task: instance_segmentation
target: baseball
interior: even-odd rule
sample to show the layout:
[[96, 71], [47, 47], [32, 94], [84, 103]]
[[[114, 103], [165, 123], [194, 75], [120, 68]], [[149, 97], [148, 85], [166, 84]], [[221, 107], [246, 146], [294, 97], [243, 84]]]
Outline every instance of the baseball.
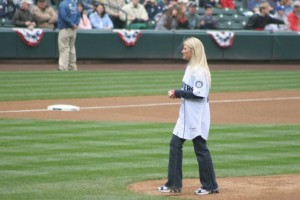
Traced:
[[168, 90], [168, 95], [169, 97], [173, 95], [173, 91], [171, 89], [169, 92]]

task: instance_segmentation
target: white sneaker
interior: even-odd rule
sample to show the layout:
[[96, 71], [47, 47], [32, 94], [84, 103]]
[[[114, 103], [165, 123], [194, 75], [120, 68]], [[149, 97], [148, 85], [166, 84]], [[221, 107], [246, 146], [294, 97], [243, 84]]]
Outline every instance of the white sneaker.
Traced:
[[181, 188], [170, 188], [165, 186], [161, 186], [157, 188], [158, 191], [164, 193], [181, 193]]
[[196, 192], [193, 192], [197, 195], [203, 195], [212, 194], [219, 193], [219, 189], [218, 188], [214, 190], [209, 191], [211, 190], [207, 190], [200, 188], [194, 191]]

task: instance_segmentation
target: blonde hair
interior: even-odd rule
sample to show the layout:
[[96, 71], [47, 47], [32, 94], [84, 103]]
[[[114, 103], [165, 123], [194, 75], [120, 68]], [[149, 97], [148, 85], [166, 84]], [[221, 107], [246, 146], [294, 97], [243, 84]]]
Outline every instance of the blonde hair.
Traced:
[[199, 67], [205, 72], [207, 80], [209, 84], [209, 87], [211, 87], [211, 75], [208, 64], [207, 65], [207, 60], [204, 47], [201, 41], [198, 39], [194, 37], [190, 37], [190, 38], [185, 39], [183, 43], [185, 45], [191, 50], [192, 54], [192, 56], [190, 60], [190, 67], [193, 68]]

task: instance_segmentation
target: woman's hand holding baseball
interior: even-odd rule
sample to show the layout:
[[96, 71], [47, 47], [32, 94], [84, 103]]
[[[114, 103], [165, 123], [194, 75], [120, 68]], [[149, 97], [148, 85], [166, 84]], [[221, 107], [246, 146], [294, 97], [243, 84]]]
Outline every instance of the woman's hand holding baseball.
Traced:
[[174, 99], [176, 98], [175, 94], [175, 90], [169, 90], [168, 93], [168, 97]]

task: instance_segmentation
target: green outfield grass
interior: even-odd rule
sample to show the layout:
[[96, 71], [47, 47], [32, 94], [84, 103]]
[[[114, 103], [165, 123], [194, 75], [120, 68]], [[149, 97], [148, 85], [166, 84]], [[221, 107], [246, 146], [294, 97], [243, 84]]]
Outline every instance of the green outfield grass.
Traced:
[[[181, 81], [184, 71], [179, 71], [87, 71], [67, 72], [45, 71], [23, 72], [0, 72], [1, 87], [0, 88], [0, 101], [7, 100], [22, 100], [45, 99], [80, 98], [99, 97], [127, 96], [144, 95], [165, 95], [166, 91], [172, 88], [181, 88]], [[247, 91], [270, 90], [291, 90], [300, 89], [300, 71], [212, 71], [213, 85], [211, 92], [228, 92]]]
[[[30, 200], [59, 199], [63, 200], [70, 199], [131, 200], [170, 199], [166, 197], [154, 197], [133, 193], [127, 189], [128, 184], [138, 181], [166, 178], [167, 169], [169, 141], [174, 124], [150, 123], [113, 123], [57, 121], [19, 120], [0, 119], [0, 199], [20, 199]], [[180, 88], [183, 71], [85, 71], [71, 72], [36, 71], [32, 72], [0, 72], [1, 85], [0, 90], [0, 101], [11, 100], [26, 100], [126, 96], [147, 95], [165, 95], [168, 88]], [[215, 165], [217, 177], [289, 174], [300, 173], [300, 142], [299, 125], [212, 125], [211, 130], [209, 144]], [[300, 71], [214, 71], [212, 92], [262, 91], [267, 90], [299, 90]], [[184, 160], [183, 164], [184, 178], [198, 178], [197, 162], [193, 152], [192, 144], [189, 140], [184, 146]]]
[[[153, 179], [165, 179], [167, 171], [168, 146], [174, 124], [134, 123], [106, 123], [58, 121], [6, 120], [1, 119], [0, 124], [0, 199], [26, 199], [30, 200], [37, 199], [80, 199], [123, 200], [170, 199], [166, 197], [154, 197], [133, 193], [127, 189], [128, 184], [138, 181]], [[300, 133], [299, 135], [300, 125], [288, 126], [281, 125], [245, 126], [213, 125], [211, 131], [209, 145], [215, 165], [217, 177], [265, 175], [300, 173]], [[197, 163], [193, 151], [192, 143], [188, 140], [184, 147], [184, 156], [183, 169], [185, 178], [197, 177]]]

